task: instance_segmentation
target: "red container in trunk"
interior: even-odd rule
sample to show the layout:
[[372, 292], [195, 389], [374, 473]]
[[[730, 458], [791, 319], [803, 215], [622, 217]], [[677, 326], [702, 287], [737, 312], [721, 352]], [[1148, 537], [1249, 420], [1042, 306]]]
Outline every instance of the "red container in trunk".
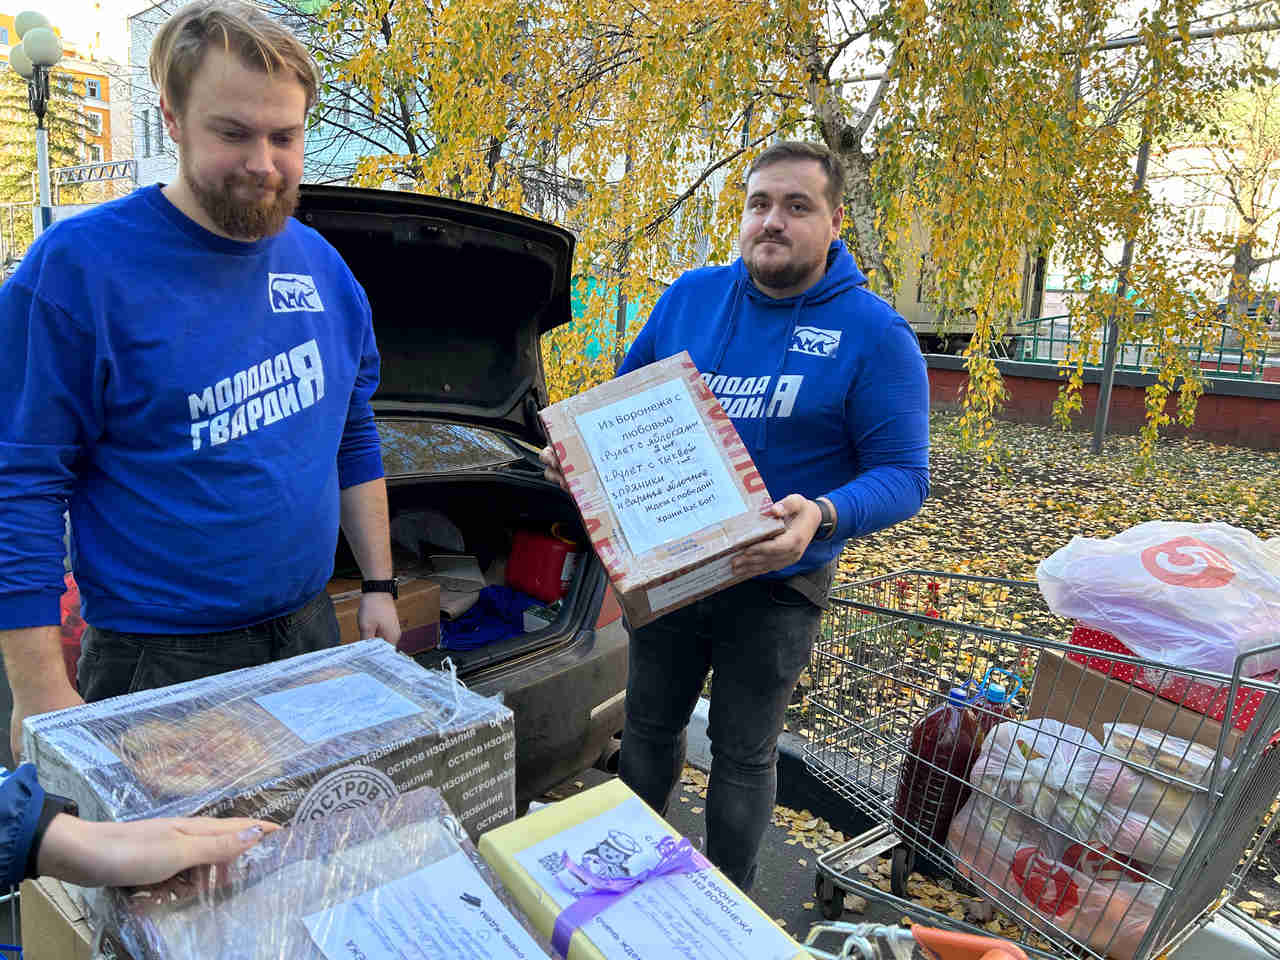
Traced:
[[581, 547], [573, 541], [557, 533], [555, 527], [550, 535], [524, 530], [515, 533], [506, 571], [506, 585], [513, 588], [550, 605], [562, 598], [568, 590], [581, 555]]

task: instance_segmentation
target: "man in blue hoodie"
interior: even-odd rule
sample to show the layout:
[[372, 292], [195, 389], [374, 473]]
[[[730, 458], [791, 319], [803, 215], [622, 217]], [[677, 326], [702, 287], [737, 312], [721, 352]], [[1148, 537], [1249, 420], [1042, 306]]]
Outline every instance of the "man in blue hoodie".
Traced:
[[[915, 515], [928, 493], [928, 384], [925, 364], [912, 331], [887, 302], [875, 295], [839, 237], [845, 180], [838, 159], [821, 145], [782, 141], [757, 156], [750, 168], [739, 239], [741, 258], [730, 267], [709, 267], [685, 273], [662, 295], [619, 371], [620, 375], [686, 349], [725, 409], [776, 501], [773, 512], [787, 524], [785, 532], [736, 556], [733, 568], [751, 579], [668, 614], [632, 633], [620, 775], [654, 810], [665, 811], [683, 766], [687, 725], [708, 673], [713, 673], [709, 727], [713, 759], [706, 809], [708, 857], [744, 891], [753, 883], [758, 848], [776, 799], [776, 744], [793, 691], [811, 653], [840, 551], [848, 539], [877, 531]], [[550, 450], [543, 451], [549, 478], [562, 481]]]
[[[290, 656], [338, 643], [337, 620], [324, 588], [331, 575], [340, 521], [370, 588], [358, 613], [364, 636], [399, 637], [380, 446], [370, 403], [380, 372], [368, 298], [340, 256], [317, 232], [293, 219], [301, 176], [306, 115], [317, 95], [317, 72], [308, 52], [289, 31], [256, 8], [234, 0], [200, 0], [181, 9], [157, 32], [150, 68], [180, 164], [174, 183], [142, 189], [50, 228], [32, 247], [16, 274], [0, 288], [0, 645], [15, 699], [9, 738], [17, 758], [23, 717]], [[69, 506], [73, 565], [87, 622], [76, 691], [65, 676], [58, 625], [63, 584], [63, 513]]]

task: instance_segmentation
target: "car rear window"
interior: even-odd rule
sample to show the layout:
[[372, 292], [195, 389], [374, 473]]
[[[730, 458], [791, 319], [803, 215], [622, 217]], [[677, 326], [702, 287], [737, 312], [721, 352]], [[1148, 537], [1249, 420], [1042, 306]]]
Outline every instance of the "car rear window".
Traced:
[[448, 473], [504, 464], [520, 459], [509, 443], [496, 433], [475, 427], [429, 421], [381, 420], [376, 422], [381, 440], [384, 471], [388, 477]]

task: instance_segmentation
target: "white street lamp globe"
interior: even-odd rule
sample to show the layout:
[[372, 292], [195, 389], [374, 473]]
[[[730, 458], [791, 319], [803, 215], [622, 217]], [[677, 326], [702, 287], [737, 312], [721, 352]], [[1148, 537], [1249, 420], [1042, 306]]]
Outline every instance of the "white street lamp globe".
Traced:
[[34, 66], [21, 44], [11, 47], [9, 54], [9, 62], [12, 69], [25, 79], [30, 80], [34, 75]]
[[42, 14], [31, 9], [17, 14], [14, 23], [14, 29], [19, 38], [23, 38], [29, 30], [40, 27], [49, 27], [51, 22]]
[[55, 65], [62, 57], [62, 42], [50, 27], [36, 27], [29, 30], [23, 37], [22, 46], [26, 54], [34, 65], [48, 67]]

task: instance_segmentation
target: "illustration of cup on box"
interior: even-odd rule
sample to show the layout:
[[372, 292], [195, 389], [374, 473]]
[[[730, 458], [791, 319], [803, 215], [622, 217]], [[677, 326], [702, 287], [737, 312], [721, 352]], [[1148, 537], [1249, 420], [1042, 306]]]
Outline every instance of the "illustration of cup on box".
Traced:
[[594, 548], [607, 571], [632, 626], [638, 626], [745, 579], [732, 572], [732, 557], [745, 548], [783, 532], [783, 521], [763, 513], [774, 503], [735, 427], [685, 351], [543, 409], [540, 416]]

